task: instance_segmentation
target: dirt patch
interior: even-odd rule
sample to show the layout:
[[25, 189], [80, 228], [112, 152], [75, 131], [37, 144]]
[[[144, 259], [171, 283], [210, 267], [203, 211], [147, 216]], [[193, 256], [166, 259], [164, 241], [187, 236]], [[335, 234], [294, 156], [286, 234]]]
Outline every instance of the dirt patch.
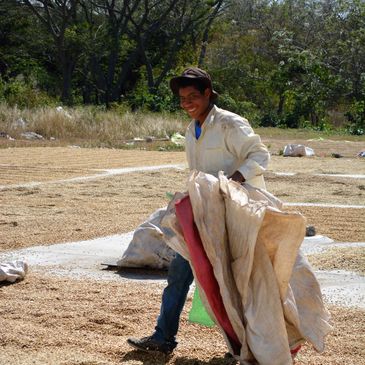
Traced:
[[[162, 284], [151, 282], [147, 284], [138, 281], [102, 282], [44, 277], [31, 272], [23, 282], [0, 286], [0, 364], [28, 365], [31, 358], [33, 364], [72, 365], [138, 364], [219, 365], [231, 363], [223, 357], [226, 350], [222, 337], [216, 329], [204, 328], [187, 322], [187, 311], [192, 302], [189, 298], [181, 323], [178, 351], [170, 358], [140, 354], [130, 349], [125, 342], [128, 336], [144, 336], [152, 333], [159, 310]], [[83, 182], [44, 184], [33, 187], [10, 187], [0, 190], [1, 209], [0, 216], [0, 251], [45, 244], [82, 240], [131, 231], [155, 210], [167, 204], [166, 192], [184, 191], [188, 171], [171, 169], [107, 177]], [[185, 154], [180, 152], [174, 153], [96, 149], [54, 148], [0, 149], [0, 185], [11, 185], [39, 181], [43, 182], [94, 174], [99, 169], [152, 165], [185, 163]], [[364, 174], [364, 160], [353, 158], [344, 159], [318, 158], [285, 158], [274, 155], [266, 179], [269, 190], [283, 200], [293, 202], [316, 202], [346, 204], [364, 204], [364, 180], [311, 176], [316, 173]], [[364, 332], [365, 316], [362, 310], [330, 307], [335, 327], [333, 334], [328, 336], [326, 351], [320, 355], [307, 346], [302, 350], [296, 363], [318, 365], [361, 364], [365, 355], [360, 334]], [[286, 207], [291, 211], [300, 211], [307, 217], [308, 223], [316, 226], [317, 232], [340, 241], [363, 241], [365, 236], [365, 217], [363, 209], [348, 209], [313, 207]], [[273, 171], [301, 173], [295, 176], [276, 176]], [[352, 142], [346, 153], [350, 156], [360, 145]], [[347, 259], [340, 268], [350, 268]], [[327, 144], [324, 149], [329, 152], [334, 145]]]
[[[0, 174], [0, 185], [11, 184], [19, 184], [34, 181], [47, 181], [94, 174], [103, 169], [168, 164], [186, 164], [185, 152], [166, 152], [110, 149], [101, 148], [97, 149], [62, 147], [52, 148], [48, 147], [38, 148], [18, 148], [0, 149], [1, 169]], [[272, 172], [289, 172], [310, 174], [321, 173], [365, 174], [365, 160], [358, 158], [350, 158], [336, 159], [328, 157], [294, 158], [278, 156], [272, 156], [268, 170]]]
[[358, 158], [345, 158], [337, 159], [329, 157], [292, 157], [272, 156], [268, 169], [268, 171], [275, 172], [292, 172], [306, 174], [358, 174], [365, 174], [365, 160]]
[[[153, 330], [159, 307], [162, 285], [152, 283], [148, 285], [137, 282], [106, 283], [65, 279], [43, 278], [31, 273], [24, 282], [0, 287], [0, 327], [4, 330], [0, 332], [1, 347], [0, 364], [28, 365], [31, 358], [33, 364], [73, 365], [80, 364], [98, 365], [113, 364], [136, 364], [221, 365], [231, 363], [223, 358], [226, 349], [222, 336], [215, 328], [211, 329], [192, 324], [187, 321], [187, 312], [192, 304], [190, 296], [182, 316], [178, 348], [172, 357], [146, 355], [132, 350], [125, 342], [129, 336], [144, 336], [150, 334]], [[298, 359], [297, 364], [325, 365], [361, 364], [364, 355], [361, 334], [365, 329], [364, 311], [331, 307], [330, 309], [335, 327], [333, 334], [328, 336], [326, 350], [323, 354], [318, 354], [308, 346], [303, 347]]]
[[266, 179], [267, 189], [285, 202], [297, 202], [320, 203], [354, 205], [365, 203], [365, 191], [364, 189], [365, 179], [352, 179], [344, 177], [322, 176], [315, 176], [302, 173], [294, 176], [277, 176], [267, 172]]
[[131, 231], [157, 209], [168, 204], [167, 192], [184, 191], [187, 171], [173, 170], [167, 171], [163, 170], [117, 176], [98, 180], [76, 183], [44, 185], [33, 188], [14, 188], [7, 190], [0, 190], [0, 198], [2, 202], [2, 210], [0, 217], [1, 234], [0, 239], [0, 250], [31, 246], [36, 245], [89, 239], [119, 233]]
[[146, 166], [153, 165], [185, 163], [185, 154], [180, 152], [136, 151], [105, 149], [95, 149], [64, 147], [51, 148], [49, 147], [37, 148], [22, 148], [0, 149], [1, 172], [0, 173], [0, 185], [13, 184], [20, 184], [33, 181], [46, 181], [62, 179], [87, 175], [93, 175], [104, 169], [121, 168], [135, 166]]
[[343, 242], [360, 242], [364, 241], [365, 233], [365, 222], [364, 209], [327, 208], [319, 207], [300, 207], [286, 207], [286, 211], [294, 211], [302, 213], [306, 217], [308, 225], [314, 225], [317, 233], [322, 235], [327, 236], [336, 241]]
[[357, 272], [365, 276], [365, 248], [363, 247], [340, 248], [336, 247], [327, 250], [321, 254], [309, 255], [308, 259], [313, 266], [317, 269], [322, 270], [336, 270], [346, 268], [346, 270], [351, 271]]
[[[44, 184], [33, 187], [11, 187], [0, 189], [2, 208], [0, 215], [0, 250], [4, 250], [30, 246], [88, 239], [130, 231], [143, 221], [155, 210], [167, 204], [166, 192], [184, 191], [188, 171], [172, 169], [128, 174], [81, 182], [68, 183]], [[38, 181], [45, 181], [76, 176], [95, 174], [95, 169], [183, 163], [184, 153], [172, 153], [99, 149], [49, 148], [17, 149], [0, 150], [0, 155], [3, 166], [0, 176], [1, 183], [10, 185]], [[266, 175], [267, 189], [284, 201], [291, 202], [315, 202], [345, 204], [360, 204], [365, 202], [364, 180], [335, 177], [312, 176], [312, 173], [361, 173], [364, 162], [357, 159], [347, 160], [339, 159], [337, 165], [330, 159], [286, 158], [274, 156], [269, 170], [291, 172], [303, 171], [296, 176], [278, 176], [269, 171]], [[307, 217], [309, 224], [315, 225], [318, 233], [323, 234], [340, 241], [362, 241], [365, 236], [365, 216], [361, 210], [312, 207], [287, 207], [292, 211], [299, 211]]]
[[[162, 170], [136, 173], [76, 183], [42, 185], [35, 187], [22, 187], [0, 190], [0, 198], [2, 202], [2, 210], [0, 214], [0, 251], [45, 244], [82, 240], [131, 231], [157, 209], [168, 204], [167, 192], [184, 191], [188, 170]], [[338, 179], [283, 177], [269, 176], [267, 180], [268, 189], [284, 201], [310, 202], [317, 201], [331, 203], [357, 203], [360, 201], [351, 196], [351, 189], [357, 188], [353, 179], [338, 186]], [[307, 217], [308, 224], [314, 225], [319, 233], [340, 241], [362, 241], [365, 236], [365, 216], [360, 209], [346, 209], [314, 207], [286, 207], [290, 211], [299, 211]], [[322, 193], [323, 181], [328, 185], [328, 195]], [[340, 188], [342, 194], [330, 194]]]
[[[286, 136], [279, 136], [275, 134], [279, 132], [274, 129], [272, 134], [264, 129], [260, 129], [258, 132], [262, 137], [263, 142], [267, 145], [271, 153], [278, 156], [281, 150], [282, 152], [286, 144], [301, 144], [313, 149], [317, 157], [331, 157], [334, 152], [344, 157], [355, 157], [360, 151], [364, 149], [364, 136], [358, 137], [356, 141], [352, 140], [343, 140], [347, 137], [338, 138], [337, 140], [333, 138], [327, 139], [321, 139], [314, 135], [312, 139], [305, 135], [305, 132], [301, 135], [300, 131], [294, 130], [287, 130]], [[292, 138], [288, 137], [291, 133]]]
[[332, 317], [332, 324], [334, 328], [333, 332], [326, 337], [326, 346], [325, 351], [321, 354], [316, 353], [315, 351], [306, 345], [299, 354], [295, 364], [326, 365], [337, 365], [344, 364], [359, 365], [364, 363], [363, 359], [364, 353], [363, 341], [359, 333], [363, 333], [365, 325], [364, 315], [365, 311], [354, 309], [345, 309], [332, 306], [328, 308]]

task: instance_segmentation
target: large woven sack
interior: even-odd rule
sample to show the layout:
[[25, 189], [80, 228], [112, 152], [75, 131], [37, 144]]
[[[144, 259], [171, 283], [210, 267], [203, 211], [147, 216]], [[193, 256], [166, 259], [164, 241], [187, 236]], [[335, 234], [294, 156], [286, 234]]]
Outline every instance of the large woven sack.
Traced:
[[210, 303], [210, 294], [204, 291], [204, 285], [198, 278], [199, 268], [194, 266], [187, 248], [180, 220], [184, 220], [184, 213], [177, 219], [173, 208], [165, 215], [162, 224], [166, 224], [176, 232], [180, 239], [173, 242], [172, 247], [190, 261], [202, 301], [209, 314], [221, 330], [229, 349], [242, 364], [271, 364], [284, 365], [292, 363], [290, 350], [305, 341], [311, 342], [318, 351], [323, 351], [324, 337], [332, 329], [328, 322], [329, 316], [323, 305], [321, 292], [317, 281], [309, 265], [304, 261], [299, 249], [305, 233], [305, 219], [299, 214], [282, 212], [280, 202], [264, 192], [250, 186], [241, 186], [220, 175], [219, 180], [204, 173], [193, 172], [189, 178], [188, 191], [196, 227], [206, 255], [211, 263], [228, 318], [241, 345], [239, 355], [231, 340], [232, 336], [227, 334], [214, 313], [214, 303]]

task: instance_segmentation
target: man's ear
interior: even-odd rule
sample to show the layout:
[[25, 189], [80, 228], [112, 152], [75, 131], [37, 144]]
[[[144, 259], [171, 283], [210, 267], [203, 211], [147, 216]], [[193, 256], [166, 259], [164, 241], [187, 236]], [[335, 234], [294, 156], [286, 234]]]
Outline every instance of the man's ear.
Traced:
[[212, 94], [212, 90], [210, 88], [206, 88], [204, 91], [204, 96], [209, 97], [210, 98]]

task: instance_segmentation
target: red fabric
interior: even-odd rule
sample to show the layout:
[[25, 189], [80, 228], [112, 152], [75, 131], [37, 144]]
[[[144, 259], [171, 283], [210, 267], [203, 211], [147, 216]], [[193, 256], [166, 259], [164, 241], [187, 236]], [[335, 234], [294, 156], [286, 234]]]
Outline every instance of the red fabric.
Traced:
[[297, 355], [297, 354], [300, 350], [301, 349], [301, 345], [299, 345], [299, 346], [295, 348], [290, 350], [292, 355], [295, 355], [293, 356]]
[[241, 346], [240, 342], [230, 322], [221, 297], [218, 283], [214, 275], [212, 266], [206, 254], [197, 228], [195, 224], [190, 199], [188, 195], [175, 203], [176, 211], [176, 215], [183, 232], [186, 243], [190, 254], [191, 262], [194, 268], [197, 279], [206, 296], [210, 306], [219, 324], [223, 329], [229, 339], [235, 354], [239, 354]]

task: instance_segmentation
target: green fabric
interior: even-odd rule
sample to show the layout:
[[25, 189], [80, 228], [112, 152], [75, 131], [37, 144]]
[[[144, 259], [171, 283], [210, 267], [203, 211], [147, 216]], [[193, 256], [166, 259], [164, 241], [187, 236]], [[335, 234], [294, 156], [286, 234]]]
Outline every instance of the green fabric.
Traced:
[[193, 298], [192, 307], [189, 313], [189, 321], [192, 322], [196, 323], [209, 327], [213, 327], [215, 324], [207, 312], [202, 302], [201, 301], [198, 289], [196, 286]]

